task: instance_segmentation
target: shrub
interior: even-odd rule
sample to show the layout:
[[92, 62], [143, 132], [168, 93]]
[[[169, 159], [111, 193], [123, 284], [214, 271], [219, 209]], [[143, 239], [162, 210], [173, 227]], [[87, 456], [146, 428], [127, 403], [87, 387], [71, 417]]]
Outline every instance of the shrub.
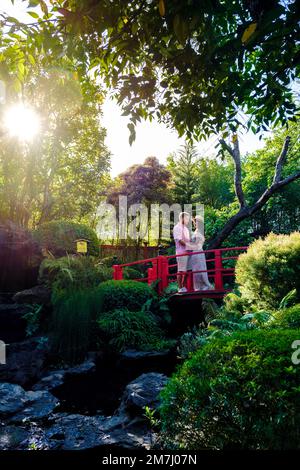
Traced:
[[64, 256], [67, 254], [72, 254], [76, 253], [76, 245], [75, 240], [82, 238], [89, 240], [88, 247], [88, 254], [98, 256], [99, 252], [99, 241], [96, 232], [86, 225], [64, 220], [60, 221], [53, 221], [42, 224], [33, 232], [33, 236], [38, 242], [42, 248], [50, 252], [55, 256]]
[[97, 329], [96, 319], [102, 309], [103, 301], [99, 289], [87, 289], [83, 290], [76, 290], [68, 291], [68, 290], [56, 292], [52, 295], [53, 311], [53, 316], [50, 329], [50, 335], [53, 352], [65, 361], [71, 363], [75, 363], [83, 360], [93, 341], [95, 333]]
[[57, 290], [64, 289], [83, 289], [87, 287], [92, 287], [97, 285], [101, 282], [108, 280], [112, 278], [112, 269], [99, 264], [95, 258], [82, 256], [67, 256], [56, 259], [44, 259], [40, 266], [39, 275], [39, 279], [50, 287]]
[[246, 301], [240, 296], [233, 292], [229, 292], [224, 298], [224, 308], [229, 312], [236, 312], [241, 314], [246, 310], [248, 306]]
[[143, 277], [140, 271], [134, 268], [128, 266], [123, 268], [123, 279], [128, 280], [130, 280], [139, 279]]
[[108, 267], [111, 267], [116, 264], [121, 264], [123, 261], [119, 258], [115, 256], [108, 256], [103, 258], [102, 258], [100, 262], [104, 265]]
[[300, 338], [300, 330], [261, 330], [233, 334], [229, 338], [216, 339], [194, 353], [173, 376], [161, 394], [162, 404], [160, 409], [162, 429], [162, 437], [170, 447], [190, 449], [227, 449], [231, 448], [250, 449], [277, 449], [300, 448], [300, 396], [299, 392], [300, 368], [291, 363], [292, 342]]
[[100, 315], [98, 322], [99, 327], [109, 344], [114, 350], [121, 351], [127, 348], [134, 348], [143, 350], [156, 349], [161, 349], [161, 347], [166, 345], [162, 343], [163, 337], [162, 331], [159, 327], [154, 316], [150, 314], [146, 314], [141, 311], [136, 311], [132, 312], [125, 308], [119, 309]]
[[289, 235], [276, 235], [272, 233], [267, 236], [264, 240], [260, 239], [255, 241], [249, 248], [247, 253], [240, 255], [236, 267], [236, 277], [243, 298], [248, 301], [260, 307], [270, 307], [276, 309], [281, 299], [289, 293], [292, 289], [296, 289], [298, 302], [300, 299], [300, 232], [295, 232]]
[[130, 280], [116, 281], [110, 281], [102, 282], [98, 289], [103, 297], [103, 307], [104, 311], [110, 311], [122, 308], [128, 308], [129, 311], [139, 311], [144, 303], [149, 299], [154, 298], [154, 292], [147, 284], [140, 282]]
[[300, 328], [300, 304], [295, 305], [295, 306], [280, 310], [274, 313], [274, 321], [271, 322], [271, 326], [279, 327], [284, 328]]

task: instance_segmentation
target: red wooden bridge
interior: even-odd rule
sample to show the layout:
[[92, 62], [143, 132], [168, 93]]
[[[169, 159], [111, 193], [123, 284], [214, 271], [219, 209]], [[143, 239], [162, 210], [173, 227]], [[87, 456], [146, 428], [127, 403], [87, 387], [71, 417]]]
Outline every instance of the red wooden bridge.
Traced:
[[[206, 256], [207, 269], [199, 271], [188, 271], [185, 273], [187, 277], [186, 282], [187, 292], [178, 294], [180, 297], [199, 298], [207, 297], [212, 298], [221, 298], [227, 293], [231, 291], [234, 279], [235, 271], [235, 263], [240, 253], [247, 250], [248, 246], [223, 248], [212, 250], [205, 250], [197, 252], [191, 252], [188, 256], [193, 256], [202, 253]], [[156, 282], [158, 293], [160, 296], [170, 283], [176, 281], [177, 271], [176, 255], [165, 256], [161, 255], [156, 257], [113, 266], [114, 274], [114, 280], [123, 281], [123, 269], [126, 267], [134, 267], [139, 268], [142, 264], [141, 276], [135, 281], [146, 282], [150, 285]], [[212, 290], [193, 291], [193, 274], [206, 272], [210, 281], [213, 286]], [[187, 256], [185, 254], [177, 256]]]

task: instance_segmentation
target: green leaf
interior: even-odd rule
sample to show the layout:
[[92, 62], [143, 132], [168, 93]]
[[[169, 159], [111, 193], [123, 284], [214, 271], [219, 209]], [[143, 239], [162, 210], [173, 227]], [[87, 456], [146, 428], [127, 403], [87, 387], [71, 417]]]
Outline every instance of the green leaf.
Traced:
[[40, 0], [40, 3], [39, 1], [41, 9], [45, 15], [48, 15], [49, 11], [48, 13], [48, 7], [45, 1], [44, 0]]
[[21, 75], [24, 75], [25, 71], [25, 67], [23, 62], [19, 62], [17, 66], [19, 71]]
[[6, 18], [6, 21], [10, 23], [14, 23], [18, 24], [19, 22], [19, 20], [17, 18], [9, 16], [9, 17]]
[[28, 59], [31, 64], [31, 65], [35, 65], [36, 63], [35, 58], [32, 56], [34, 55], [28, 54]]
[[32, 11], [28, 11], [27, 13], [32, 17], [36, 19], [39, 19], [40, 17], [36, 12]]

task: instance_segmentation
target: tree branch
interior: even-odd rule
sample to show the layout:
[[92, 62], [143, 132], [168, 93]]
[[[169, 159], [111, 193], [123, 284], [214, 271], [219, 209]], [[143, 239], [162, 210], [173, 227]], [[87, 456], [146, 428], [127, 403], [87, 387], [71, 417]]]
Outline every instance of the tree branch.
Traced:
[[219, 141], [222, 146], [227, 150], [229, 154], [233, 157], [233, 152], [231, 147], [229, 147], [231, 146], [227, 144], [224, 139], [220, 139]]
[[[261, 195], [251, 207], [245, 205], [239, 209], [237, 213], [229, 219], [223, 228], [213, 239], [209, 241], [208, 246], [209, 249], [214, 249], [220, 246], [222, 243], [230, 234], [237, 225], [245, 219], [253, 215], [264, 206], [274, 193], [280, 191], [283, 187], [300, 178], [300, 171], [299, 171], [280, 180], [282, 171], [286, 158], [290, 142], [290, 137], [286, 137], [282, 150], [277, 160], [275, 169], [273, 182]], [[220, 142], [228, 151], [233, 156], [233, 149], [221, 139]]]
[[235, 189], [235, 193], [239, 202], [241, 208], [246, 206], [245, 198], [242, 186], [242, 175], [241, 162], [239, 144], [237, 134], [235, 137], [233, 148], [226, 143], [224, 139], [220, 139], [220, 143], [229, 153], [233, 159], [235, 167], [234, 182]]
[[274, 173], [273, 184], [278, 183], [281, 179], [282, 169], [286, 160], [286, 158], [290, 142], [290, 136], [287, 136], [284, 143], [280, 154], [276, 162], [275, 171]]

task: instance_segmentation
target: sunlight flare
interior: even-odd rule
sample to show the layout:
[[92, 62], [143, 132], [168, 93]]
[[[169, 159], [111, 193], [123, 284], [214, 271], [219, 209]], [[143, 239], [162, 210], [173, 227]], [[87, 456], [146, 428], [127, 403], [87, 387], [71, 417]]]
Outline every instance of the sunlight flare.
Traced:
[[40, 119], [38, 114], [30, 107], [20, 103], [12, 106], [7, 111], [4, 118], [4, 124], [8, 132], [12, 136], [17, 137], [21, 140], [25, 141], [29, 141], [33, 139], [35, 135], [39, 132], [40, 128]]

